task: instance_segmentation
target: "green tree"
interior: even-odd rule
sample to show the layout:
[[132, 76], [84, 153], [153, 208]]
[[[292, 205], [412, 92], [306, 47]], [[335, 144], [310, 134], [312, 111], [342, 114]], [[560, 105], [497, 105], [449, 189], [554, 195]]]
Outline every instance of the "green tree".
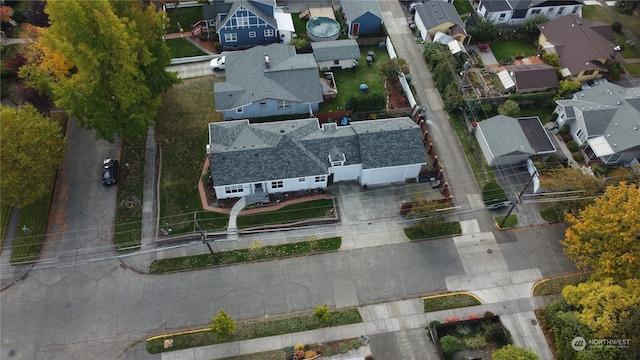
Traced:
[[509, 344], [499, 349], [492, 354], [492, 360], [539, 360], [539, 357], [533, 352], [529, 350], [518, 347], [514, 345]]
[[548, 15], [540, 13], [535, 16], [527, 20], [523, 23], [520, 30], [532, 39], [536, 39], [540, 33], [538, 25], [549, 21]]
[[636, 0], [625, 0], [623, 1], [617, 1], [615, 5], [615, 8], [617, 12], [628, 15], [632, 15], [636, 9], [640, 9], [640, 3]]
[[520, 108], [517, 102], [513, 100], [506, 100], [504, 103], [498, 106], [498, 113], [502, 115], [513, 117], [517, 117], [520, 112]]
[[56, 0], [48, 2], [45, 8], [51, 24], [42, 40], [46, 46], [62, 54], [74, 67], [70, 76], [52, 80], [53, 95], [57, 106], [69, 109], [83, 127], [96, 130], [96, 137], [113, 141], [114, 135], [139, 137], [145, 135], [148, 127], [154, 124], [156, 114], [161, 102], [160, 95], [178, 81], [176, 75], [165, 71], [166, 66], [170, 63], [169, 51], [162, 38], [167, 20], [163, 12], [156, 12], [152, 3], [145, 8], [140, 1], [67, 1]]
[[401, 58], [394, 58], [380, 65], [379, 68], [380, 71], [387, 79], [396, 78], [401, 74], [408, 74], [410, 69], [408, 64], [405, 59]]
[[447, 335], [440, 338], [440, 344], [445, 355], [450, 356], [461, 349], [460, 343], [456, 337], [449, 335]]
[[564, 80], [560, 80], [558, 89], [558, 93], [559, 95], [572, 94], [581, 90], [581, 85], [579, 81], [571, 79], [566, 79]]
[[322, 305], [320, 305], [315, 308], [314, 315], [318, 321], [321, 325], [327, 325], [331, 318], [331, 314], [326, 303]]
[[59, 124], [43, 117], [31, 104], [19, 109], [5, 106], [0, 107], [0, 129], [0, 192], [2, 196], [2, 203], [20, 208], [33, 203], [41, 198], [50, 191], [51, 183], [47, 180], [55, 171], [63, 159], [66, 142]]
[[310, 42], [308, 38], [304, 37], [296, 37], [291, 39], [290, 45], [294, 46], [297, 51], [305, 53], [310, 52], [312, 51]]
[[485, 18], [482, 19], [468, 30], [469, 33], [474, 40], [480, 42], [487, 42], [495, 40], [497, 27], [495, 23], [491, 19]]
[[563, 296], [568, 304], [579, 309], [576, 315], [580, 322], [584, 324], [599, 338], [610, 338], [623, 335], [623, 324], [631, 317], [633, 309], [640, 305], [640, 279], [629, 279], [620, 284], [614, 284], [613, 279], [607, 278], [601, 281], [591, 281], [574, 286], [570, 285], [565, 287], [562, 292]]
[[[605, 188], [605, 183], [603, 179], [588, 175], [583, 174], [581, 170], [570, 168], [562, 168], [540, 173], [542, 186], [549, 197], [553, 196], [558, 200], [552, 204], [558, 212], [562, 213], [562, 218], [567, 213], [578, 214], [580, 210], [593, 203], [593, 198], [602, 194]], [[558, 193], [558, 195], [551, 194]]]
[[560, 65], [558, 55], [555, 53], [546, 53], [542, 55], [542, 60], [547, 64], [554, 67], [559, 68]]
[[594, 276], [596, 280], [610, 277], [619, 283], [627, 279], [637, 277], [640, 272], [640, 220], [640, 190], [637, 184], [628, 184], [622, 181], [619, 185], [607, 187], [604, 196], [595, 200], [594, 204], [588, 206], [576, 216], [569, 214], [565, 217], [571, 225], [566, 231], [565, 240], [561, 241], [566, 256], [575, 263], [578, 268], [595, 270]]
[[211, 329], [219, 338], [224, 339], [231, 335], [235, 332], [236, 326], [236, 321], [231, 318], [222, 308], [217, 315], [211, 321]]

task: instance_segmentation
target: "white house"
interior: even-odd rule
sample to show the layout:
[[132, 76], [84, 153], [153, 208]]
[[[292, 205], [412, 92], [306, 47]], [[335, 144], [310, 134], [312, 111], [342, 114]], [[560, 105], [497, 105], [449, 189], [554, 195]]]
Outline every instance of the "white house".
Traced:
[[554, 112], [558, 114], [557, 122], [560, 126], [567, 125], [575, 141], [579, 143], [591, 162], [600, 162], [610, 165], [631, 163], [636, 158], [640, 158], [640, 87], [627, 88], [608, 82], [574, 94], [573, 99], [556, 101], [557, 105]]
[[527, 20], [539, 14], [544, 14], [551, 20], [563, 16], [571, 14], [582, 17], [582, 12], [583, 0], [480, 0], [477, 9], [477, 14], [481, 17], [491, 20], [498, 25], [521, 25]]
[[218, 199], [231, 198], [263, 193], [270, 194], [324, 188], [337, 181], [356, 181], [364, 186], [394, 183], [417, 178], [422, 167], [426, 162], [426, 155], [419, 126], [407, 117], [354, 122], [345, 126], [338, 126], [334, 123], [320, 125], [317, 118], [250, 124], [248, 120], [229, 121], [209, 124], [209, 144], [207, 148], [214, 188]]

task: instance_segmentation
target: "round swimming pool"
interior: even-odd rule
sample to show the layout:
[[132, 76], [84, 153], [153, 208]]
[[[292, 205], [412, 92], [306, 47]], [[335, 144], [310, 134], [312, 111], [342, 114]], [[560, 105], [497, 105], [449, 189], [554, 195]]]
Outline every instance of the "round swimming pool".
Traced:
[[322, 41], [335, 40], [339, 37], [340, 33], [340, 24], [336, 20], [326, 17], [314, 17], [309, 20], [306, 25], [308, 38], [314, 41]]

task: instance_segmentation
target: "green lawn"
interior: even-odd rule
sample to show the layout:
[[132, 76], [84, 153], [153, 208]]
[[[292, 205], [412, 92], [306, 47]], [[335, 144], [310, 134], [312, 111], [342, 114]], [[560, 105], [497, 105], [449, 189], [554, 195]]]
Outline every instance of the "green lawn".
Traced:
[[416, 226], [407, 228], [404, 229], [405, 235], [411, 240], [422, 240], [432, 238], [438, 238], [448, 236], [458, 235], [461, 234], [461, 228], [459, 222], [445, 222], [439, 226], [435, 227], [432, 231], [426, 232], [420, 227]]
[[543, 124], [548, 123], [551, 119], [554, 108], [552, 107], [547, 108], [543, 107], [538, 107], [534, 108], [521, 108], [518, 117], [525, 117], [538, 116]]
[[162, 273], [195, 269], [204, 268], [220, 265], [226, 265], [245, 262], [274, 259], [296, 256], [306, 255], [338, 250], [341, 245], [341, 237], [335, 237], [333, 238], [322, 239], [293, 243], [289, 243], [272, 246], [262, 246], [258, 243], [252, 244], [249, 248], [220, 252], [216, 253], [215, 256], [209, 253], [182, 257], [154, 260], [151, 264], [149, 269], [150, 273]]
[[471, 4], [468, 0], [453, 0], [453, 4], [458, 14], [462, 15], [463, 14], [471, 13], [473, 12], [473, 8]]
[[518, 56], [524, 56], [522, 57], [532, 56], [536, 55], [536, 49], [532, 44], [525, 41], [517, 40], [507, 40], [503, 41], [497, 41], [490, 44], [490, 48], [496, 59], [500, 64], [511, 58]]
[[181, 8], [167, 9], [167, 14], [170, 20], [169, 25], [167, 29], [167, 33], [176, 33], [180, 32], [180, 27], [186, 32], [191, 31], [191, 26], [201, 20], [202, 20], [203, 16], [202, 6], [196, 6], [194, 7], [185, 7]]
[[509, 216], [503, 224], [502, 223], [505, 218], [504, 216], [499, 216], [495, 218], [496, 223], [501, 229], [505, 229], [512, 228], [516, 226], [518, 221], [516, 215], [512, 214], [513, 215], [509, 215]]
[[284, 224], [304, 220], [315, 218], [321, 218], [325, 216], [334, 205], [332, 199], [319, 199], [315, 200], [299, 203], [286, 206], [278, 210], [260, 213], [239, 216], [237, 220], [238, 228], [245, 228], [264, 225]]
[[623, 64], [624, 68], [632, 75], [636, 76], [640, 76], [640, 63], [634, 63], [632, 64]]
[[481, 305], [481, 303], [474, 297], [470, 295], [466, 294], [453, 294], [441, 296], [428, 297], [423, 300], [424, 311], [425, 313], [443, 310], [472, 306]]
[[171, 58], [190, 57], [194, 56], [207, 55], [202, 50], [188, 40], [183, 38], [179, 38], [177, 39], [170, 39], [166, 40], [166, 44], [167, 44], [170, 50]]
[[604, 7], [597, 5], [586, 5], [582, 7], [582, 17], [587, 19], [600, 21], [609, 24], [613, 23], [615, 20]]
[[[379, 71], [378, 66], [383, 63], [389, 61], [389, 56], [385, 49], [381, 49], [377, 47], [360, 47], [361, 57], [358, 59], [359, 65], [355, 72], [349, 69], [334, 71], [334, 75], [336, 80], [336, 86], [338, 90], [338, 95], [336, 100], [326, 101], [320, 104], [320, 112], [328, 111], [343, 110], [348, 100], [353, 97], [358, 97], [362, 95], [359, 89], [359, 85], [363, 83], [369, 85], [369, 94], [378, 93], [386, 94], [384, 87], [385, 78]], [[366, 57], [369, 51], [375, 51], [375, 61], [370, 65], [367, 64]]]
[[589, 279], [590, 274], [575, 274], [573, 275], [565, 276], [548, 280], [544, 282], [540, 283], [534, 287], [533, 294], [535, 296], [539, 296], [554, 295], [561, 294], [563, 288], [568, 285], [576, 285], [580, 283], [585, 282]]
[[487, 181], [495, 180], [494, 174], [484, 158], [480, 149], [477, 141], [474, 136], [467, 133], [462, 123], [461, 114], [450, 114], [450, 122], [454, 129], [466, 156], [468, 162], [476, 179], [479, 188], [482, 188]]
[[623, 50], [619, 52], [623, 58], [640, 58], [640, 52], [638, 49], [638, 44], [631, 44], [627, 43], [628, 37], [623, 33], [614, 33], [616, 40], [617, 44], [623, 44]]

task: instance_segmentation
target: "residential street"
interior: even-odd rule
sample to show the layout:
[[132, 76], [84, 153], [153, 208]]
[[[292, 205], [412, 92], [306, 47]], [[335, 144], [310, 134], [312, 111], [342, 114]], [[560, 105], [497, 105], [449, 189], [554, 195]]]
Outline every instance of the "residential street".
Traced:
[[[340, 251], [321, 255], [237, 265], [166, 275], [145, 275], [146, 267], [153, 258], [207, 252], [207, 248], [199, 242], [173, 248], [156, 248], [146, 228], [143, 250], [130, 256], [116, 257], [112, 243], [117, 189], [101, 186], [99, 170], [102, 158], [116, 155], [118, 145], [95, 140], [95, 132], [69, 126], [68, 149], [55, 196], [48, 236], [40, 259], [25, 276], [4, 281], [0, 297], [0, 359], [211, 359], [224, 355], [220, 347], [156, 355], [146, 354], [144, 339], [148, 336], [192, 328], [206, 327], [221, 308], [235, 319], [253, 319], [311, 311], [315, 306], [327, 303], [331, 309], [359, 306], [366, 322], [345, 330], [350, 337], [373, 335], [371, 349], [402, 348], [400, 342], [422, 338], [418, 330], [440, 314], [420, 313], [421, 296], [448, 291], [473, 291], [483, 302], [483, 307], [464, 311], [490, 310], [497, 314], [504, 314], [517, 345], [533, 349], [545, 360], [550, 353], [533, 315], [533, 309], [545, 300], [531, 298], [531, 285], [542, 278], [576, 271], [573, 264], [564, 257], [559, 242], [564, 236], [564, 225], [524, 226], [514, 231], [495, 231], [492, 218], [498, 214], [485, 210], [480, 192], [422, 57], [422, 46], [414, 41], [398, 0], [384, 0], [379, 2], [397, 54], [410, 62], [417, 101], [427, 106], [430, 129], [459, 213], [464, 234], [455, 237], [421, 242], [409, 242], [402, 230], [406, 223], [386, 201], [397, 203], [401, 196], [372, 200], [373, 194], [403, 192], [390, 186], [364, 191], [353, 184], [340, 184], [331, 189], [335, 194], [343, 220], [340, 224], [283, 232], [245, 236], [234, 242], [214, 242], [214, 251], [245, 246], [257, 239], [264, 244], [299, 240], [314, 234], [319, 237], [342, 236], [344, 245]], [[276, 342], [229, 346], [227, 351], [236, 355], [262, 350]], [[149, 176], [142, 209], [153, 209], [156, 205]], [[525, 218], [536, 219], [537, 211], [532, 204], [517, 208]], [[404, 358], [426, 359], [414, 345]], [[321, 336], [338, 338], [345, 333], [326, 329]], [[393, 355], [381, 355], [375, 359], [397, 360]], [[204, 64], [195, 64], [196, 71], [203, 72]]]

